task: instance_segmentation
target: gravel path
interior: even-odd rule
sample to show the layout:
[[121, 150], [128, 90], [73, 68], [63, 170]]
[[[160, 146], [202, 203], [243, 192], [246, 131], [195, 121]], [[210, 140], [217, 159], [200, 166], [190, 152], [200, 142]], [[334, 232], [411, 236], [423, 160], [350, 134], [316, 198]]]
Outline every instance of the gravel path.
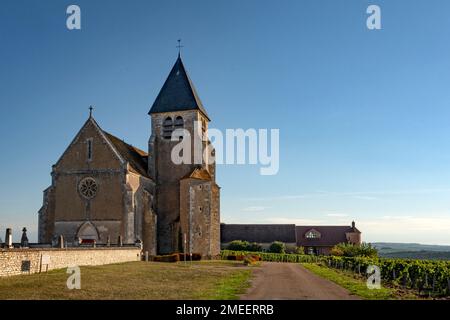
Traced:
[[322, 278], [309, 271], [297, 263], [282, 263], [264, 262], [260, 268], [256, 269], [251, 287], [246, 294], [241, 296], [241, 300], [276, 300], [280, 299], [285, 300], [357, 300], [361, 298], [351, 295], [349, 291], [330, 281]]

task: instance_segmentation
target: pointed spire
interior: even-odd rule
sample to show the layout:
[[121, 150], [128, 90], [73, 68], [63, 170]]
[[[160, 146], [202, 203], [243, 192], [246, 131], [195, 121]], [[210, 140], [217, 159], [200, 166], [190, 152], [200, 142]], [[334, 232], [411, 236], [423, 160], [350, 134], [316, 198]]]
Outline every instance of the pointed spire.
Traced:
[[153, 104], [148, 114], [157, 113], [190, 110], [198, 110], [202, 113], [209, 119], [209, 118], [196, 91], [194, 86], [187, 73], [180, 56], [179, 56], [176, 61], [163, 86]]
[[89, 107], [89, 118], [92, 118], [93, 110], [94, 109], [92, 105]]

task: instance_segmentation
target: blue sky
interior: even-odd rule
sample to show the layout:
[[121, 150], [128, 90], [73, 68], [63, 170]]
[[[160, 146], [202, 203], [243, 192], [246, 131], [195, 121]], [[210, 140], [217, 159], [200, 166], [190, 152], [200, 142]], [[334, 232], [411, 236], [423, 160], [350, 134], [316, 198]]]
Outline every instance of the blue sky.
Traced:
[[[11, 225], [19, 236], [19, 227], [28, 226], [32, 240], [36, 237], [37, 212], [42, 203], [42, 192], [50, 183], [51, 168], [88, 116], [88, 105], [95, 105], [95, 118], [104, 129], [145, 150], [150, 132], [150, 120], [147, 113], [176, 58], [176, 39], [183, 38], [183, 59], [215, 128], [280, 128], [280, 172], [274, 176], [259, 176], [259, 166], [218, 166], [218, 182], [222, 188], [222, 221], [230, 223], [349, 224], [354, 218], [366, 241], [387, 241], [450, 244], [450, 57], [450, 3], [446, 1], [365, 1], [359, 0], [263, 1], [259, 0], [235, 1], [73, 1], [51, 0], [42, 1], [2, 0], [0, 7], [0, 133], [1, 137], [0, 237], [4, 239], [4, 229]], [[82, 31], [66, 30], [66, 7], [71, 4], [80, 5], [82, 13]], [[382, 30], [371, 31], [366, 28], [366, 8], [371, 4], [380, 5], [382, 12]]]

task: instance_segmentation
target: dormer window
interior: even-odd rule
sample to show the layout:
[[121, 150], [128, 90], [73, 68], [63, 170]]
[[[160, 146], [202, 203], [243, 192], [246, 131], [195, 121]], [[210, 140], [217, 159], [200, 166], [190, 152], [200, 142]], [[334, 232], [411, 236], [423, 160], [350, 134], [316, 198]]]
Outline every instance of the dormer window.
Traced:
[[319, 239], [321, 238], [321, 234], [316, 230], [312, 229], [307, 232], [306, 231], [305, 238], [308, 239]]
[[163, 122], [162, 128], [163, 130], [163, 137], [164, 139], [168, 139], [170, 140], [172, 135], [173, 129], [173, 122], [171, 117], [167, 117]]

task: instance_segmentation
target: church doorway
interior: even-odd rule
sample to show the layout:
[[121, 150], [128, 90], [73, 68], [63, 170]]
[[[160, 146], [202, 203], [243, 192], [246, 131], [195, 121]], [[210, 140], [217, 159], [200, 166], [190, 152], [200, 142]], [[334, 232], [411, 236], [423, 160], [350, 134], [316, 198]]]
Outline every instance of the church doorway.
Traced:
[[86, 221], [79, 227], [76, 238], [79, 239], [80, 244], [87, 244], [94, 243], [98, 242], [99, 238], [99, 234], [97, 228], [90, 221]]

